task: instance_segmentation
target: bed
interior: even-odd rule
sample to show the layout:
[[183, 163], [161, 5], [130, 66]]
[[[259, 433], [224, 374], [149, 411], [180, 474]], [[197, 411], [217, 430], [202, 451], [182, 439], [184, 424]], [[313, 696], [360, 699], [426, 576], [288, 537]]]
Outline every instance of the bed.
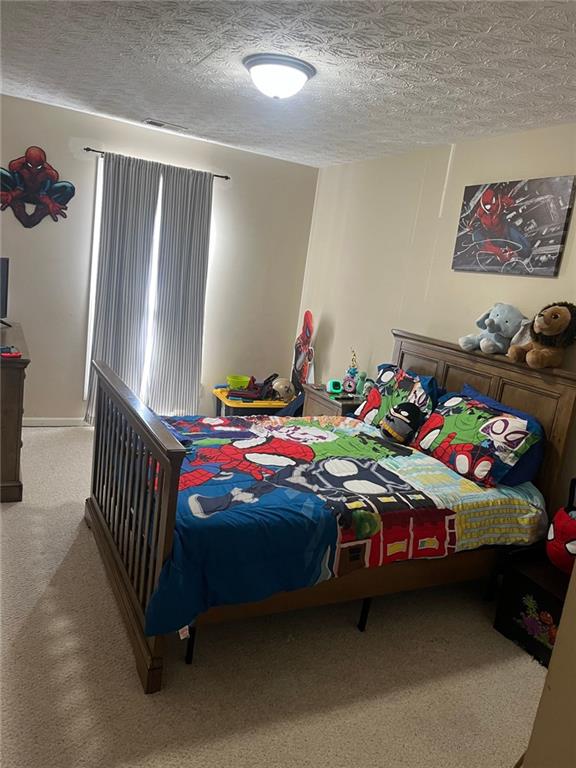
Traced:
[[[531, 542], [541, 536], [545, 525], [544, 504], [555, 505], [558, 475], [576, 401], [576, 375], [563, 371], [533, 371], [504, 358], [464, 352], [456, 345], [396, 330], [393, 362], [424, 375], [433, 375], [446, 390], [459, 391], [464, 382], [510, 406], [522, 407], [541, 421], [548, 439], [537, 491], [531, 484], [506, 491], [463, 486], [434, 458], [383, 442], [375, 428], [347, 418], [280, 419], [276, 417], [214, 419], [203, 417], [160, 418], [145, 407], [105, 364], [94, 362], [97, 384], [94, 451], [91, 492], [86, 504], [86, 520], [93, 531], [125, 619], [144, 691], [150, 693], [161, 689], [164, 635], [190, 626], [341, 601], [361, 599], [392, 592], [481, 578], [491, 573], [500, 545]], [[374, 516], [357, 507], [372, 487], [374, 503], [391, 507], [377, 518], [387, 522], [374, 530]], [[343, 504], [342, 485], [363, 491], [350, 505]], [[478, 535], [477, 518], [495, 520]]]

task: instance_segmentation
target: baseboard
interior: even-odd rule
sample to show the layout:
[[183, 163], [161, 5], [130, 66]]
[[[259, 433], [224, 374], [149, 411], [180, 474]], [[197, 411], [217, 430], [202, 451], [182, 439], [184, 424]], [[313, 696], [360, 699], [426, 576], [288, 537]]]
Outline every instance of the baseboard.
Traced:
[[65, 417], [23, 417], [23, 427], [70, 427], [89, 426], [82, 417], [73, 418]]

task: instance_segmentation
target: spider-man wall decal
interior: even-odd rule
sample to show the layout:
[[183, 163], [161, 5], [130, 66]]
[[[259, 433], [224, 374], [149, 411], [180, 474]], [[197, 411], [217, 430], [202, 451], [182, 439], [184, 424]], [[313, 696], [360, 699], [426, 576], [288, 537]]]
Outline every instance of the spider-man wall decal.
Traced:
[[25, 228], [32, 228], [41, 222], [45, 217], [50, 216], [56, 223], [60, 217], [67, 218], [66, 210], [69, 202], [75, 194], [75, 187], [71, 182], [59, 180], [59, 172], [47, 162], [45, 151], [38, 146], [29, 146], [21, 157], [11, 160], [7, 169], [0, 168], [1, 185], [0, 190], [0, 210], [11, 209], [14, 215]]

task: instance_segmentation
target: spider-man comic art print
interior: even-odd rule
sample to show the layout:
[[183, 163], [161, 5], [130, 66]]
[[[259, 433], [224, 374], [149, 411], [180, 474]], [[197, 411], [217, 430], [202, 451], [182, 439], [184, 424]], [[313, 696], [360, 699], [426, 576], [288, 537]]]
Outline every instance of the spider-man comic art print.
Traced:
[[47, 162], [46, 152], [38, 146], [29, 146], [23, 155], [10, 161], [7, 168], [0, 168], [1, 185], [0, 190], [0, 211], [11, 209], [18, 221], [26, 228], [34, 227], [47, 217], [56, 222], [61, 218], [66, 219], [68, 204], [75, 194], [75, 187], [71, 182], [60, 180], [58, 171]]
[[491, 183], [465, 187], [452, 266], [455, 271], [491, 272], [532, 276], [555, 276], [558, 271], [567, 233], [576, 188], [574, 175], [536, 179]]

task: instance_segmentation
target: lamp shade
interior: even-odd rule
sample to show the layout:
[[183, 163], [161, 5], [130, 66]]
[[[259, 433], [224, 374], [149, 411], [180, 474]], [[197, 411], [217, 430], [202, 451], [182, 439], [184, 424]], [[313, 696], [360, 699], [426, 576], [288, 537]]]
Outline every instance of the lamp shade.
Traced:
[[306, 62], [290, 56], [264, 53], [250, 55], [243, 60], [243, 64], [247, 68], [256, 87], [265, 95], [271, 98], [280, 99], [288, 98], [299, 92], [310, 78], [316, 74], [315, 68]]

